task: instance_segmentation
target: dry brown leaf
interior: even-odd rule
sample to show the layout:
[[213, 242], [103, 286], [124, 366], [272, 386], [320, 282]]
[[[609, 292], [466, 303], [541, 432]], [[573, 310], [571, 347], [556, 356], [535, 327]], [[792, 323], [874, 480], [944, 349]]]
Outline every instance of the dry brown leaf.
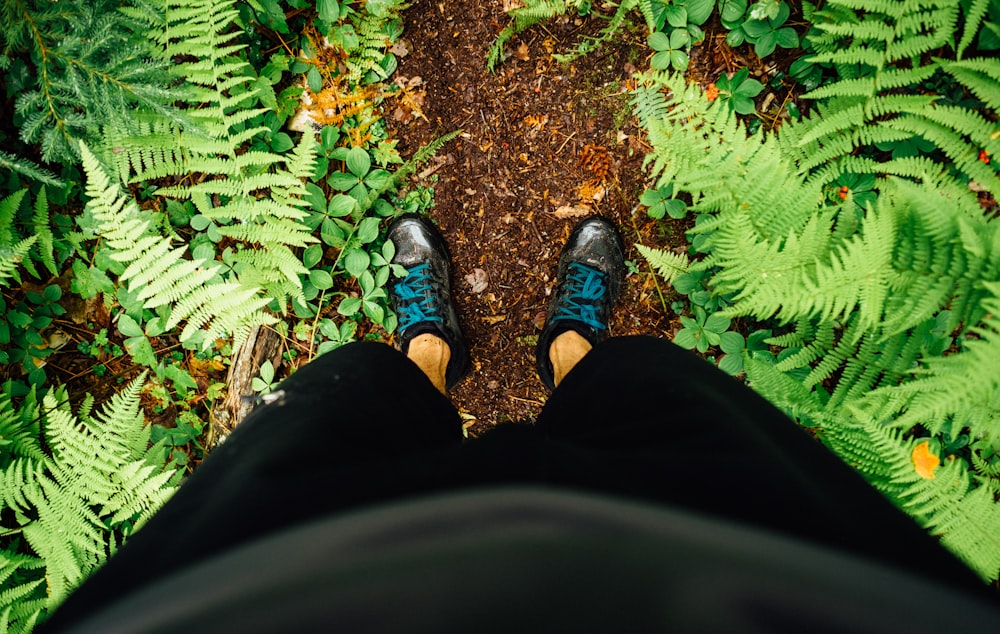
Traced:
[[523, 61], [526, 61], [530, 59], [530, 49], [526, 43], [521, 43], [517, 48], [514, 54], [515, 57]]
[[524, 118], [524, 123], [527, 127], [542, 130], [548, 122], [549, 118], [548, 115], [544, 115], [538, 116], [530, 115]]
[[590, 207], [583, 205], [565, 205], [556, 209], [554, 213], [555, 217], [561, 219], [581, 217], [589, 215], [593, 213]]
[[494, 325], [506, 321], [508, 315], [497, 315], [493, 316], [487, 316], [482, 318], [483, 321], [489, 325]]
[[404, 39], [399, 39], [391, 48], [390, 46], [389, 52], [399, 57], [404, 57], [409, 54], [410, 50], [410, 45], [408, 41]]
[[583, 204], [598, 203], [604, 199], [607, 193], [607, 189], [602, 180], [592, 179], [582, 183], [578, 189], [579, 198]]
[[482, 268], [476, 268], [469, 274], [464, 277], [469, 284], [473, 293], [479, 294], [486, 290], [489, 282], [487, 273]]
[[502, 0], [502, 8], [505, 13], [512, 11], [512, 10], [521, 8], [525, 6], [521, 0]]

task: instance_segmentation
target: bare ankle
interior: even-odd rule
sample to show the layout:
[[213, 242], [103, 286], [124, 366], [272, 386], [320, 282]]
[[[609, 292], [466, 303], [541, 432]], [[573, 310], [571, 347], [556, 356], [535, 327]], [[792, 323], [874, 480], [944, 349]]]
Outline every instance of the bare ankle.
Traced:
[[570, 330], [560, 334], [553, 340], [548, 353], [553, 368], [554, 382], [557, 387], [565, 376], [592, 348], [592, 344], [586, 339], [575, 331]]
[[430, 333], [426, 333], [416, 336], [409, 344], [406, 356], [419, 367], [441, 393], [446, 393], [446, 372], [451, 356], [451, 351], [448, 345], [442, 338]]

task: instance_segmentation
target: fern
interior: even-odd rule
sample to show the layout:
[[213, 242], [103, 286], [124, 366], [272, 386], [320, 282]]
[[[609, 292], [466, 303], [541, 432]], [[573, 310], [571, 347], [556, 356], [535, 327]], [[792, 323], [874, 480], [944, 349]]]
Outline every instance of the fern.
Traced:
[[567, 54], [557, 54], [552, 57], [560, 62], [569, 62], [591, 53], [616, 36], [624, 23], [628, 13], [639, 5], [639, 0], [623, 0], [617, 7], [614, 14], [608, 20], [608, 24], [601, 29], [598, 36], [585, 38], [573, 51]]
[[[784, 128], [791, 141], [764, 134], [749, 136], [727, 109], [711, 103], [680, 77], [651, 73], [637, 90], [633, 104], [654, 148], [645, 162], [659, 185], [669, 183], [692, 198], [690, 210], [702, 215], [690, 234], [699, 236], [702, 259], [690, 264], [689, 270], [709, 273], [711, 293], [732, 298], [726, 312], [787, 328], [767, 343], [785, 350], [780, 362], [769, 364], [747, 357], [744, 362], [751, 386], [817, 433], [829, 446], [989, 580], [1000, 575], [1000, 544], [996, 539], [1000, 509], [992, 500], [999, 478], [982, 469], [971, 479], [967, 463], [953, 459], [932, 480], [915, 473], [912, 458], [918, 433], [955, 438], [960, 431], [991, 447], [1000, 444], [1000, 381], [996, 380], [995, 361], [1000, 353], [1000, 223], [985, 216], [973, 191], [931, 158], [881, 163], [868, 158], [880, 196], [862, 212], [851, 201], [828, 197], [825, 184], [836, 172], [810, 171], [812, 158], [801, 155], [816, 122]], [[939, 117], [948, 133], [963, 137], [950, 149], [968, 152], [969, 139], [986, 140], [974, 113], [941, 107], [921, 120], [925, 131]], [[830, 109], [845, 138], [864, 139], [865, 117], [848, 126]], [[957, 336], [957, 351], [943, 357], [945, 332]], [[911, 115], [898, 113], [886, 128], [907, 126]], [[915, 181], [883, 175], [894, 170], [920, 176]], [[916, 113], [928, 105], [888, 99], [882, 103], [909, 104]], [[862, 157], [842, 162], [860, 172]]]
[[[65, 598], [69, 592], [107, 559], [154, 509], [158, 508], [174, 490], [174, 472], [158, 465], [159, 448], [150, 446], [150, 431], [138, 407], [143, 378], [139, 378], [95, 415], [86, 414], [87, 406], [81, 407], [81, 414], [75, 417], [64, 403], [65, 391], [58, 390], [46, 396], [40, 407], [32, 393], [19, 410], [15, 410], [5, 389], [0, 401], [0, 421], [18, 420], [28, 430], [23, 439], [36, 447], [18, 457], [6, 453], [0, 460], [0, 508], [7, 523], [3, 529], [8, 538], [0, 555], [0, 622], [10, 631], [27, 631]], [[43, 437], [51, 455], [39, 454]], [[34, 431], [40, 424], [42, 438]]]
[[[119, 3], [115, 1], [62, 0], [55, 3], [36, 0], [4, 0], [0, 5], [0, 40], [3, 44], [0, 67], [6, 67], [15, 56], [34, 67], [35, 82], [16, 99], [16, 113], [23, 118], [20, 135], [28, 143], [40, 143], [44, 161], [76, 160], [79, 140], [95, 143], [100, 137], [100, 128], [111, 121], [127, 121], [132, 111], [139, 107], [179, 121], [182, 117], [172, 104], [174, 98], [167, 60], [155, 56], [142, 28], [118, 10]], [[45, 174], [16, 159], [11, 162], [36, 178]]]
[[12, 278], [20, 284], [21, 279], [19, 269], [23, 269], [35, 278], [41, 278], [36, 262], [42, 265], [52, 275], [58, 275], [58, 266], [54, 255], [55, 239], [50, 226], [47, 194], [44, 186], [36, 197], [30, 223], [32, 231], [26, 232], [18, 231], [16, 227], [20, 224], [30, 224], [25, 214], [19, 213], [23, 206], [28, 190], [19, 190], [0, 201], [0, 286], [6, 285], [6, 280]]
[[[234, 249], [223, 256], [244, 288], [259, 287], [282, 308], [290, 298], [302, 298], [301, 278], [308, 273], [294, 250], [317, 241], [303, 221], [307, 217], [304, 179], [312, 175], [315, 159], [315, 139], [306, 134], [293, 151], [285, 155], [244, 148], [248, 141], [270, 130], [249, 122], [266, 111], [260, 107], [247, 62], [238, 56], [245, 47], [235, 41], [240, 32], [231, 28], [238, 14], [233, 1], [184, 3], [169, 0], [165, 9], [164, 56], [197, 60], [175, 65], [172, 72], [188, 81], [189, 89], [181, 94], [188, 100], [188, 112], [196, 125], [183, 131], [162, 118], [148, 117], [137, 123], [141, 134], [112, 127], [106, 128], [105, 159], [122, 181], [145, 182], [155, 179], [177, 179], [200, 173], [199, 183], [166, 186], [157, 191], [160, 195], [193, 201], [203, 226], [236, 241]], [[182, 282], [162, 300], [174, 301], [198, 286], [193, 282]], [[231, 322], [245, 324], [263, 321], [256, 310], [260, 304], [253, 301], [243, 315], [249, 320]], [[143, 261], [134, 258], [136, 271], [146, 271], [158, 256], [151, 250]], [[189, 315], [207, 316], [194, 307]]]
[[490, 48], [487, 57], [487, 68], [492, 72], [497, 64], [503, 59], [504, 47], [511, 38], [529, 28], [557, 16], [564, 14], [572, 8], [582, 6], [581, 0], [525, 0], [524, 6], [510, 11], [509, 15], [513, 18], [512, 22], [502, 30]]
[[[808, 59], [815, 63], [833, 64], [841, 77], [804, 96], [822, 101], [815, 114], [783, 133], [787, 154], [794, 157], [801, 171], [822, 184], [830, 183], [846, 173], [888, 173], [920, 179], [937, 179], [943, 171], [957, 170], [996, 196], [1000, 196], [1000, 178], [978, 159], [978, 151], [985, 150], [992, 154], [1000, 149], [1000, 140], [990, 134], [991, 125], [977, 113], [966, 108], [942, 104], [941, 96], [926, 93], [925, 84], [943, 70], [996, 111], [998, 101], [997, 76], [1000, 72], [1000, 62], [985, 59], [958, 61], [931, 58], [953, 42], [959, 20], [959, 2], [914, 0], [866, 3], [849, 0], [832, 0], [816, 16], [814, 35], [809, 36], [817, 53]], [[919, 137], [934, 144], [950, 161], [946, 163], [883, 162], [859, 160], [858, 155], [872, 152], [876, 143]], [[977, 32], [987, 3], [976, 1], [965, 10], [965, 27], [959, 46], [960, 56]]]
[[[202, 346], [206, 348], [216, 339], [231, 333], [239, 344], [254, 325], [275, 321], [261, 311], [269, 300], [259, 296], [256, 288], [222, 280], [222, 265], [202, 260], [184, 260], [185, 247], [171, 248], [169, 240], [154, 231], [150, 220], [142, 215], [134, 200], [125, 198], [117, 186], [111, 183], [93, 154], [84, 146], [82, 150], [83, 162], [88, 179], [87, 193], [91, 200], [90, 206], [112, 259], [126, 266], [120, 278], [150, 308], [166, 305], [174, 305], [166, 324], [169, 329], [186, 320], [190, 321], [180, 337], [185, 341], [195, 339], [196, 334], [201, 337]], [[199, 334], [197, 328], [205, 329]]]
[[676, 276], [687, 271], [690, 262], [688, 257], [684, 255], [680, 255], [663, 250], [649, 247], [645, 245], [637, 244], [636, 246], [638, 250], [660, 276], [668, 283], [672, 283]]

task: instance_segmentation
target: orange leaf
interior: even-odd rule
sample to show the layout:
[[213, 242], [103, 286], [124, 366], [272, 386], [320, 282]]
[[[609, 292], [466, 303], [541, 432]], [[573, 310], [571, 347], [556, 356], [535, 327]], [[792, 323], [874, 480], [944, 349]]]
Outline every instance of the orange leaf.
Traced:
[[934, 470], [940, 465], [940, 461], [939, 457], [930, 452], [930, 445], [929, 441], [924, 441], [916, 446], [913, 451], [911, 458], [916, 471], [919, 476], [925, 479], [931, 479], [935, 478]]

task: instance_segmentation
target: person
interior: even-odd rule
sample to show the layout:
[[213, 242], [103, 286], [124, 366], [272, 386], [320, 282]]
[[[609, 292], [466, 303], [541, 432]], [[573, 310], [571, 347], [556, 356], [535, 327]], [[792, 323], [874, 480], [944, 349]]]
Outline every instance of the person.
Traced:
[[398, 350], [377, 342], [351, 343], [318, 358], [291, 375], [187, 481], [170, 501], [44, 623], [41, 631], [498, 631], [524, 630], [595, 631], [939, 631], [1000, 622], [983, 585], [968, 569], [796, 424], [739, 382], [687, 351], [655, 337], [608, 337], [608, 319], [622, 287], [625, 269], [621, 235], [609, 220], [593, 216], [576, 225], [561, 254], [554, 293], [537, 349], [537, 370], [551, 394], [535, 424], [502, 424], [472, 441], [463, 441], [461, 420], [446, 394], [470, 369], [469, 354], [450, 290], [450, 261], [443, 237], [427, 218], [403, 215], [388, 232], [406, 276], [392, 281], [390, 297], [399, 316]]

